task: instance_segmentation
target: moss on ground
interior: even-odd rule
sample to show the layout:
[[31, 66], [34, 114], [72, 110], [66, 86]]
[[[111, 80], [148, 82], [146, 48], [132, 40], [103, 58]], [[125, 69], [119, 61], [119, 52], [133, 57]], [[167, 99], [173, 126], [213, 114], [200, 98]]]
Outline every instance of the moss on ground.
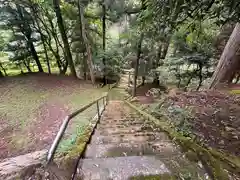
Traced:
[[168, 174], [164, 174], [162, 175], [148, 175], [146, 176], [142, 175], [129, 178], [129, 180], [176, 180], [176, 177]]
[[234, 90], [230, 90], [230, 94], [240, 94], [240, 89], [232, 89]]
[[203, 147], [190, 138], [189, 137], [185, 137], [180, 134], [173, 129], [171, 127], [166, 121], [162, 119], [160, 120], [155, 118], [149, 114], [141, 110], [137, 107], [128, 102], [126, 102], [129, 106], [136, 110], [142, 115], [144, 116], [162, 130], [166, 132], [169, 136], [172, 139], [178, 143], [182, 147], [183, 151], [187, 152], [191, 157], [190, 160], [196, 161], [196, 158], [201, 161], [206, 170], [211, 178], [220, 180], [224, 180], [229, 179], [228, 175], [225, 169], [233, 173], [239, 173], [240, 169], [239, 158], [237, 157], [230, 156], [212, 149], [208, 149], [205, 147]]

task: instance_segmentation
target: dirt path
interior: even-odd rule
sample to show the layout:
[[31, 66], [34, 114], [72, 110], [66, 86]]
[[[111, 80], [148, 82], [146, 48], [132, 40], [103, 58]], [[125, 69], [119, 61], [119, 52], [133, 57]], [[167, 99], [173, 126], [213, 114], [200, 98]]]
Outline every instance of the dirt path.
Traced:
[[110, 101], [110, 102], [100, 121], [88, 147], [85, 153], [84, 159], [79, 162], [78, 173], [76, 177], [89, 180], [94, 179], [104, 179], [123, 180], [140, 176], [147, 176], [151, 175], [156, 177], [163, 176], [169, 178], [176, 176], [180, 177], [185, 177], [190, 176], [194, 179], [198, 179], [201, 177], [206, 178], [203, 170], [197, 165], [188, 161], [181, 152], [179, 148], [174, 144], [171, 141], [165, 133], [155, 129], [137, 113], [131, 111], [131, 109], [121, 101]]

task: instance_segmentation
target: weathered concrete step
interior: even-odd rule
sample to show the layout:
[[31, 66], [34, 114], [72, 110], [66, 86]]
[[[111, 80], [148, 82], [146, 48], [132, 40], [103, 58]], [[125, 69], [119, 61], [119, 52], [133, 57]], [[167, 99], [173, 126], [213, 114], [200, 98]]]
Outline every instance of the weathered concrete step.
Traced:
[[141, 128], [137, 129], [138, 128], [128, 129], [112, 129], [114, 128], [107, 129], [107, 128], [104, 130], [96, 130], [98, 131], [97, 133], [102, 136], [110, 136], [108, 135], [114, 136], [118, 136], [122, 137], [127, 136], [153, 136], [157, 138], [158, 134], [156, 132], [141, 130]]
[[111, 123], [127, 123], [132, 124], [130, 123], [134, 124], [139, 123], [143, 123], [146, 122], [142, 119], [138, 118], [116, 118], [118, 119], [111, 118], [111, 119], [109, 118], [105, 119], [107, 118], [103, 118], [100, 120], [100, 124], [104, 124], [104, 123], [106, 124], [110, 122]]
[[90, 143], [93, 144], [104, 144], [127, 143], [133, 143], [147, 142], [159, 140], [160, 141], [169, 141], [169, 140], [168, 136], [164, 133], [154, 133], [154, 135], [148, 134], [143, 135], [142, 133], [130, 134], [131, 135], [126, 134], [112, 135], [107, 135], [105, 136], [101, 135], [99, 131], [96, 131], [94, 135], [93, 135]]
[[172, 143], [166, 142], [157, 143], [159, 142], [153, 142], [151, 143], [147, 143], [131, 144], [127, 143], [113, 144], [103, 144], [101, 145], [89, 144], [85, 152], [85, 158], [115, 157], [126, 156], [132, 156], [153, 155], [157, 155], [161, 157], [166, 157], [170, 156], [171, 157], [175, 155], [179, 155], [179, 151], [177, 151], [177, 149]]
[[116, 135], [120, 134], [118, 135], [123, 134], [132, 134], [134, 135], [136, 133], [141, 134], [139, 133], [144, 134], [154, 134], [151, 132], [147, 131], [143, 131], [141, 127], [139, 127], [135, 126], [137, 127], [123, 128], [106, 128], [96, 129], [96, 131], [98, 131], [100, 135]]
[[142, 175], [155, 175], [168, 174], [172, 173], [169, 170], [162, 161], [158, 159], [153, 156], [129, 156], [127, 157], [106, 158], [88, 159], [83, 159], [79, 167], [79, 173], [77, 178], [80, 178], [79, 177], [84, 180], [105, 180], [109, 179], [114, 180], [127, 180], [132, 177]]
[[143, 126], [144, 124], [148, 124], [142, 121], [125, 122], [121, 121], [109, 122], [111, 121], [103, 121], [99, 123], [98, 126], [99, 127], [105, 128], [106, 127], [111, 127], [113, 128], [118, 127], [116, 128], [121, 127], [137, 126]]
[[96, 129], [101, 131], [105, 131], [107, 129], [120, 129], [118, 130], [124, 129], [128, 129], [132, 130], [137, 129], [141, 129], [143, 131], [147, 131], [152, 132], [153, 130], [153, 129], [150, 125], [140, 122], [142, 123], [134, 124], [121, 124], [123, 123], [115, 124], [110, 124], [112, 123], [104, 124], [98, 124]]
[[96, 129], [103, 130], [105, 130], [107, 128], [112, 128], [116, 129], [117, 128], [121, 129], [122, 128], [127, 128], [125, 127], [130, 128], [132, 128], [138, 126], [142, 126], [142, 124], [131, 125], [119, 124], [98, 124]]

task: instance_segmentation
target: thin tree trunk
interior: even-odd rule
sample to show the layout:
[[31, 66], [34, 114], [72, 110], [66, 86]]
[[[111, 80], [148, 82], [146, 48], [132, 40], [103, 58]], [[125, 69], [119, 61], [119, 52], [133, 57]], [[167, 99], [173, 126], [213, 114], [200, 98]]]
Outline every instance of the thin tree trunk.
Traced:
[[202, 64], [199, 64], [199, 84], [196, 90], [198, 91], [202, 85], [203, 78], [202, 73], [202, 68], [203, 68]]
[[[155, 64], [153, 68], [156, 70], [157, 69], [159, 65], [160, 60], [162, 55], [162, 44], [161, 42], [158, 48], [157, 55], [157, 59]], [[159, 85], [159, 73], [158, 75], [157, 71], [155, 71], [154, 75], [153, 84], [155, 84]]]
[[59, 73], [62, 74], [66, 74], [64, 73], [63, 73], [63, 69], [60, 55], [59, 54], [58, 45], [56, 42], [56, 46], [57, 50], [55, 51], [52, 46], [51, 43], [51, 39], [50, 38], [48, 42], [47, 43], [47, 44], [50, 50], [54, 56], [56, 60], [57, 65], [59, 69]]
[[48, 73], [51, 74], [51, 68], [49, 59], [47, 50], [45, 42], [43, 42], [44, 50], [47, 64], [48, 69]]
[[29, 71], [27, 72], [32, 72], [31, 68], [30, 68], [29, 64], [27, 64], [24, 60], [23, 63], [27, 69]]
[[37, 26], [38, 26], [41, 39], [41, 40], [43, 44], [44, 51], [47, 64], [48, 69], [48, 73], [51, 74], [51, 70], [48, 54], [47, 49], [44, 38], [43, 33], [42, 34], [41, 29], [39, 24], [37, 21]]
[[168, 41], [164, 44], [163, 49], [162, 55], [161, 59], [165, 59], [167, 54], [170, 43], [170, 38], [171, 40], [170, 36], [167, 40]]
[[33, 57], [34, 58], [38, 68], [39, 72], [44, 72], [42, 67], [38, 56], [35, 48], [32, 41], [31, 40], [30, 38], [28, 41], [28, 45], [31, 53]]
[[103, 85], [106, 85], [107, 84], [106, 73], [106, 60], [105, 56], [106, 46], [106, 9], [105, 0], [103, 0], [102, 5], [102, 9], [103, 13], [102, 22], [103, 38], [103, 51], [104, 53], [103, 60], [102, 60], [104, 68], [103, 69]]
[[69, 64], [67, 60], [66, 63], [63, 67], [62, 74], [66, 74], [68, 66], [68, 64]]
[[173, 52], [172, 56], [175, 57], [177, 53], [178, 47], [176, 46], [174, 46]]
[[139, 67], [139, 63], [141, 52], [142, 43], [143, 39], [143, 33], [141, 33], [140, 38], [138, 43], [137, 52], [137, 57], [135, 65], [134, 78], [133, 87], [132, 96], [135, 97], [136, 95], [137, 80]]
[[142, 76], [142, 81], [141, 86], [144, 86], [145, 84], [146, 77], [144, 76]]
[[[62, 69], [63, 69], [62, 66], [61, 59], [59, 54], [59, 50], [58, 43], [55, 36], [54, 37], [55, 33], [51, 32], [55, 30], [54, 29], [50, 30], [50, 29], [42, 18], [41, 20], [41, 17], [38, 17], [44, 27], [46, 32], [48, 36], [48, 38], [45, 42], [49, 48], [49, 49], [52, 53], [54, 56], [56, 60], [57, 65], [59, 69], [59, 73], [62, 74], [63, 74]], [[52, 42], [51, 33], [53, 37], [55, 42], [56, 47], [56, 51], [55, 51], [52, 46]], [[52, 24], [51, 27], [52, 29]]]
[[32, 1], [30, 1], [31, 12], [33, 15], [35, 19], [36, 24], [38, 29], [38, 31], [40, 35], [41, 40], [43, 44], [44, 51], [47, 64], [48, 69], [48, 73], [51, 74], [51, 69], [48, 55], [46, 46], [45, 42], [44, 35], [42, 32], [39, 21], [39, 16], [38, 18], [39, 14], [38, 16], [37, 10], [34, 5]]
[[0, 66], [3, 71], [5, 76], [9, 76], [8, 75], [5, 68], [3, 66], [1, 62], [0, 61]]
[[38, 67], [39, 72], [44, 72], [42, 67], [37, 53], [33, 43], [32, 40], [31, 36], [32, 34], [32, 30], [28, 23], [24, 21], [27, 20], [25, 19], [23, 14], [23, 10], [21, 6], [18, 5], [20, 4], [16, 4], [17, 10], [20, 17], [24, 22], [23, 25], [20, 25], [20, 28], [23, 34], [25, 35], [27, 43], [29, 50], [31, 53], [34, 59], [35, 60]]
[[59, 29], [62, 39], [64, 46], [64, 51], [66, 54], [67, 60], [70, 67], [71, 73], [73, 76], [77, 78], [76, 69], [75, 71], [74, 63], [72, 58], [72, 54], [71, 53], [69, 44], [67, 36], [65, 31], [64, 24], [59, 3], [59, 0], [53, 0], [54, 9], [56, 14], [57, 20], [58, 25]]
[[18, 64], [19, 67], [21, 71], [21, 74], [24, 74], [24, 72], [22, 68], [21, 64]]
[[240, 46], [240, 23], [237, 23], [225, 47], [218, 64], [216, 69], [212, 77], [212, 80], [209, 88], [216, 88], [220, 86], [222, 84], [227, 84], [230, 82], [232, 82], [232, 77], [233, 79], [235, 72], [236, 74], [237, 69], [239, 66], [239, 61], [238, 54], [237, 56]]
[[2, 73], [0, 69], [0, 77], [4, 77], [3, 73]]
[[87, 80], [87, 68], [88, 70], [87, 63], [87, 56], [85, 51], [83, 54], [83, 68], [84, 76], [84, 80]]
[[81, 2], [82, 1], [78, 0], [78, 4], [79, 18], [81, 29], [81, 30], [83, 41], [85, 45], [86, 50], [88, 58], [87, 59], [88, 66], [90, 73], [92, 83], [95, 84], [95, 80], [93, 64], [92, 57], [91, 47], [87, 38], [86, 34], [85, 23], [83, 13], [84, 13], [84, 9], [82, 5], [81, 6]]

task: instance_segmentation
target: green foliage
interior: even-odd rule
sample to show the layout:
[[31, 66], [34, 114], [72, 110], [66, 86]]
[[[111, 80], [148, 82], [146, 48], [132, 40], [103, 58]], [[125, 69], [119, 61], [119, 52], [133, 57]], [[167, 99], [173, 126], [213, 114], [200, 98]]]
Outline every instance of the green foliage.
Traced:
[[192, 126], [191, 128], [191, 123], [188, 121], [192, 119], [192, 117], [190, 113], [191, 110], [189, 109], [180, 108], [179, 106], [169, 106], [167, 110], [169, 114], [170, 113], [172, 117], [171, 119], [175, 122], [171, 122], [173, 123], [173, 126], [177, 132], [178, 132], [182, 135], [186, 137], [191, 137], [191, 132]]
[[[110, 78], [114, 76], [118, 76], [122, 71], [124, 63], [123, 58], [122, 52], [118, 50], [118, 44], [111, 43], [111, 49], [107, 49], [105, 52], [101, 51], [99, 51], [97, 55], [94, 58], [94, 62], [102, 69], [101, 71], [106, 71], [105, 72], [107, 76]], [[106, 61], [106, 63], [105, 70], [104, 69], [103, 65], [101, 60], [105, 57]]]

